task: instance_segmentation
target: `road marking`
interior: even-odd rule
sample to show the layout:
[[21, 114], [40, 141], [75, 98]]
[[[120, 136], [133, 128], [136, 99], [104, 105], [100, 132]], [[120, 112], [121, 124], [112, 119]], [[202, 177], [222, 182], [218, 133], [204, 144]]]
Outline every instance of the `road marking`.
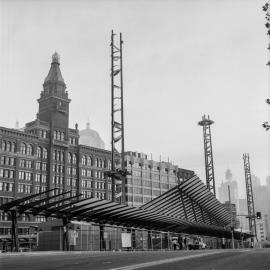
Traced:
[[122, 267], [109, 269], [112, 270], [131, 270], [143, 268], [153, 266], [158, 265], [175, 262], [185, 260], [185, 259], [196, 258], [215, 254], [220, 253], [222, 252], [218, 251], [216, 252], [211, 252], [195, 255], [190, 255], [181, 257], [166, 259], [155, 261], [144, 263], [136, 264]]

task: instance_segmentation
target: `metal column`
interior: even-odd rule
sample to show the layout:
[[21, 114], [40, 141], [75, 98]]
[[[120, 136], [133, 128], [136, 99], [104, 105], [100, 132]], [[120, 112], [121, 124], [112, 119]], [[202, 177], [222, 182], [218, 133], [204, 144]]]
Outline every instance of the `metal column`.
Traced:
[[111, 37], [111, 103], [111, 163], [111, 171], [105, 173], [107, 176], [111, 177], [112, 185], [112, 201], [117, 201], [122, 203], [126, 203], [126, 194], [125, 190], [127, 170], [126, 169], [124, 157], [125, 150], [124, 147], [124, 116], [123, 93], [123, 71], [122, 50], [122, 46], [123, 42], [121, 32], [120, 35], [118, 44], [115, 43], [114, 38], [115, 34], [112, 30]]
[[210, 126], [215, 122], [211, 120], [210, 119], [209, 114], [207, 119], [205, 115], [202, 117], [202, 121], [199, 122], [198, 125], [203, 126], [204, 149], [205, 159], [206, 180], [206, 185], [209, 190], [213, 192], [216, 197], [215, 184], [214, 170], [213, 157], [212, 144], [211, 135], [211, 131]]
[[[251, 177], [250, 166], [249, 154], [245, 153], [247, 154], [243, 154], [244, 165], [245, 179], [246, 185], [247, 205], [248, 210], [249, 228], [251, 233], [257, 238], [256, 229], [255, 215], [254, 204], [253, 196], [252, 183]], [[254, 243], [254, 237], [251, 238], [252, 243]]]

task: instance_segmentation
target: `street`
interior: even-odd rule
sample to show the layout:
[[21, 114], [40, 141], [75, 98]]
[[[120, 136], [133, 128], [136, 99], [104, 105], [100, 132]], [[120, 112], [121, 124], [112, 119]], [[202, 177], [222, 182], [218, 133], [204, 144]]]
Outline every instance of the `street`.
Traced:
[[41, 269], [74, 270], [78, 269], [83, 270], [89, 269], [100, 270], [126, 270], [139, 269], [154, 270], [197, 269], [237, 270], [241, 269], [250, 270], [270, 269], [270, 249], [251, 249], [243, 250], [239, 249], [237, 250], [209, 250], [187, 251], [158, 251], [136, 252], [46, 252], [27, 253], [15, 254], [0, 254], [0, 265], [1, 269], [9, 270], [10, 269], [14, 270], [18, 269], [22, 270], [31, 269], [37, 270]]

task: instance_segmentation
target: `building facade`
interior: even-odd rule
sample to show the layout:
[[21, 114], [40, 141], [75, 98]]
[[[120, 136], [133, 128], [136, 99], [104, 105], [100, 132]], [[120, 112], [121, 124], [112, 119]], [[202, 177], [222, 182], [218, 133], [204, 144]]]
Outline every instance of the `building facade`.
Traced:
[[[104, 172], [111, 169], [111, 152], [103, 149], [102, 140], [99, 148], [80, 144], [80, 135], [77, 123], [74, 128], [69, 128], [69, 111], [70, 99], [60, 69], [59, 55], [55, 53], [52, 57], [51, 67], [43, 85], [43, 89], [38, 100], [39, 109], [35, 120], [27, 123], [24, 130], [11, 129], [0, 126], [0, 205], [22, 197], [52, 189], [51, 195], [68, 191], [74, 196], [80, 195], [84, 198], [94, 197], [101, 199], [111, 199], [111, 178], [105, 177]], [[128, 177], [126, 187], [128, 205], [138, 206], [158, 196], [181, 181], [192, 176], [194, 172], [178, 168], [170, 163], [148, 160], [146, 156], [135, 155], [128, 151], [125, 156], [127, 169], [132, 173]], [[20, 235], [29, 235], [31, 226], [44, 221], [46, 217], [40, 216], [33, 217], [23, 214], [18, 218], [19, 222], [18, 231]], [[10, 236], [10, 218], [8, 214], [0, 211], [0, 241]]]

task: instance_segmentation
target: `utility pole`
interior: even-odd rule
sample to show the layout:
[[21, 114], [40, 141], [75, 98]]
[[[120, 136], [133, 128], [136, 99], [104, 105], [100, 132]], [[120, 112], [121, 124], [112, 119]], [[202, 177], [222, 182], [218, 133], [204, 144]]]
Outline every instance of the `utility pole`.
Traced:
[[245, 177], [246, 187], [247, 203], [248, 213], [249, 225], [249, 229], [251, 233], [253, 236], [251, 239], [252, 246], [254, 246], [254, 235], [257, 239], [256, 228], [255, 215], [254, 204], [253, 195], [252, 184], [250, 168], [250, 163], [249, 154], [245, 153], [244, 155], [243, 153], [244, 167]]
[[126, 169], [124, 156], [125, 152], [124, 143], [124, 116], [123, 93], [123, 71], [122, 50], [122, 46], [123, 42], [122, 37], [122, 33], [120, 33], [119, 42], [115, 42], [114, 38], [116, 35], [112, 29], [111, 36], [111, 103], [111, 170], [105, 172], [105, 176], [111, 177], [112, 191], [112, 200], [113, 202], [117, 201], [126, 204], [126, 194], [125, 190], [127, 170]]
[[206, 181], [206, 185], [209, 190], [212, 191], [215, 196], [216, 196], [215, 183], [214, 171], [213, 156], [212, 146], [211, 131], [210, 126], [215, 122], [211, 120], [210, 119], [209, 115], [208, 114], [208, 119], [205, 115], [202, 117], [202, 121], [199, 122], [198, 125], [203, 126], [203, 131], [204, 147], [205, 161]]
[[230, 221], [231, 226], [230, 230], [231, 228], [232, 240], [232, 247], [234, 250], [234, 230], [233, 219], [233, 215], [232, 206], [230, 192], [230, 187], [228, 184], [228, 195], [229, 199], [230, 211], [230, 218], [231, 216]]

